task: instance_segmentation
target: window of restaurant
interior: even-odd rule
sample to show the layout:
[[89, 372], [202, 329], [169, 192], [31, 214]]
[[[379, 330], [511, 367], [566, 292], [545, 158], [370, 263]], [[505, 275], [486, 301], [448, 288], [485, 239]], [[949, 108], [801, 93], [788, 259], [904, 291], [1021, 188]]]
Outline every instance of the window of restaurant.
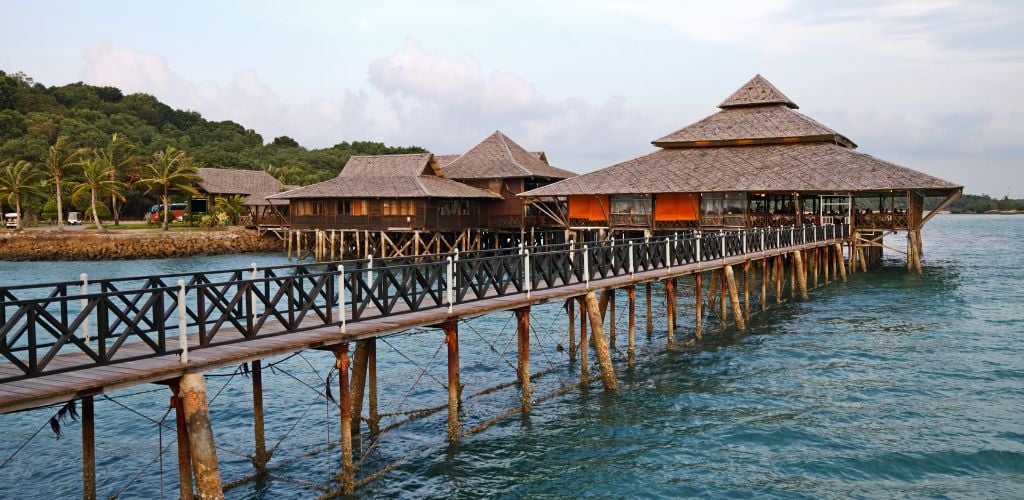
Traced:
[[337, 206], [338, 214], [340, 215], [363, 216], [368, 215], [368, 204], [367, 200], [339, 200]]
[[701, 212], [705, 215], [740, 215], [744, 214], [745, 205], [747, 204], [747, 198], [746, 193], [738, 192], [732, 192], [728, 193], [709, 193], [701, 195]]
[[610, 212], [614, 215], [647, 215], [651, 213], [652, 209], [652, 198], [647, 196], [639, 195], [614, 195], [610, 197]]
[[402, 216], [415, 215], [415, 207], [414, 200], [404, 200], [393, 199], [389, 200], [384, 200], [382, 204], [382, 214], [386, 216]]

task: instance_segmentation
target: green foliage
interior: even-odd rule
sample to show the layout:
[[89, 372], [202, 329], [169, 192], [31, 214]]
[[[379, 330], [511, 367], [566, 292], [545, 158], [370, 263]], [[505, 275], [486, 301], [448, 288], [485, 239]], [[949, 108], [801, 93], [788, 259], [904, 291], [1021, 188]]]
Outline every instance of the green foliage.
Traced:
[[[162, 103], [153, 96], [141, 93], [125, 95], [118, 89], [78, 83], [49, 87], [37, 83], [23, 73], [10, 74], [0, 71], [0, 160], [26, 160], [39, 164], [60, 135], [68, 137], [66, 146], [71, 150], [108, 148], [113, 133], [134, 145], [132, 156], [145, 158], [170, 146], [188, 151], [196, 165], [225, 168], [276, 170], [284, 183], [304, 185], [335, 177], [351, 155], [395, 154], [426, 152], [420, 147], [391, 147], [375, 142], [342, 142], [327, 148], [310, 150], [302, 147], [292, 138], [285, 136], [275, 138], [271, 144], [266, 144], [259, 134], [232, 121], [208, 121], [194, 111], [176, 110]], [[119, 180], [130, 185], [135, 181], [118, 167]]]
[[979, 195], [975, 195], [965, 194], [949, 206], [948, 210], [952, 213], [983, 213], [997, 211], [1024, 211], [1024, 199], [1010, 199], [1007, 195], [1000, 199], [995, 199], [985, 194]]

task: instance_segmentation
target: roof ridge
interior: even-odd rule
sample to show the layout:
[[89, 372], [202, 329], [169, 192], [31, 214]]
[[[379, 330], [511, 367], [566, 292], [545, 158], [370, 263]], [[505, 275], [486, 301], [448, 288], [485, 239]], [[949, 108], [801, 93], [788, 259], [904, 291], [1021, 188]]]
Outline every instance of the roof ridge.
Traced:
[[527, 176], [531, 176], [536, 175], [518, 162], [515, 158], [511, 151], [510, 147], [506, 144], [504, 139], [505, 137], [503, 133], [499, 130], [494, 133], [498, 138], [509, 159], [513, 164], [524, 172]]

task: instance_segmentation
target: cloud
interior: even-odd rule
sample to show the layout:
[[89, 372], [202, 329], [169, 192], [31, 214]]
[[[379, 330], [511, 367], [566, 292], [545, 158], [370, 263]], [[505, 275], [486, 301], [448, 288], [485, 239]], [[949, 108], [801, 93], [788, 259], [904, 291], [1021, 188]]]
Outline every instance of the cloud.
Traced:
[[83, 81], [91, 84], [117, 86], [127, 93], [140, 92], [151, 94], [172, 107], [199, 111], [209, 120], [233, 120], [262, 134], [267, 142], [278, 135], [290, 135], [306, 145], [327, 146], [345, 140], [348, 135], [373, 128], [375, 124], [365, 114], [366, 94], [345, 90], [340, 96], [316, 98], [300, 104], [284, 103], [274, 91], [260, 80], [256, 70], [249, 68], [238, 70], [224, 86], [212, 81], [194, 82], [175, 72], [163, 56], [103, 42], [85, 49], [85, 65], [81, 74]]

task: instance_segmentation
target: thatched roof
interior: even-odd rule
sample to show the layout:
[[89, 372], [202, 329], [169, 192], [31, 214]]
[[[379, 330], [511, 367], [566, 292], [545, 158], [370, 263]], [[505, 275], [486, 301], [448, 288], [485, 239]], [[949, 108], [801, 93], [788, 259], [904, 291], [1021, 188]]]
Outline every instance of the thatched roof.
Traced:
[[270, 203], [263, 199], [265, 196], [278, 193], [285, 189], [284, 185], [265, 171], [259, 170], [245, 170], [210, 168], [199, 168], [200, 186], [201, 191], [210, 195], [228, 196], [239, 195], [245, 197], [245, 204], [249, 206], [264, 206]]
[[905, 190], [911, 189], [945, 191], [962, 188], [953, 183], [854, 151], [855, 144], [827, 127], [795, 111], [796, 105], [759, 75], [723, 102], [722, 111], [653, 142], [664, 149], [599, 170], [523, 193], [523, 197], [558, 196], [589, 194], [629, 194], [683, 192], [769, 191], [834, 192]]
[[722, 102], [718, 107], [723, 109], [740, 107], [765, 105], [772, 104], [781, 104], [793, 109], [798, 109], [797, 105], [766, 79], [758, 74]]
[[572, 177], [577, 174], [548, 165], [544, 153], [532, 153], [526, 150], [499, 131], [496, 131], [467, 152], [443, 167], [444, 177], [452, 179], [480, 179], [536, 177], [548, 179], [563, 179]]
[[434, 157], [439, 166], [443, 168], [461, 156], [457, 154], [449, 154], [447, 155], [435, 155]]
[[321, 198], [477, 198], [497, 199], [501, 197], [493, 193], [434, 175], [432, 154], [418, 154], [367, 156], [352, 156], [338, 176], [330, 180], [291, 190], [269, 197], [270, 200]]

